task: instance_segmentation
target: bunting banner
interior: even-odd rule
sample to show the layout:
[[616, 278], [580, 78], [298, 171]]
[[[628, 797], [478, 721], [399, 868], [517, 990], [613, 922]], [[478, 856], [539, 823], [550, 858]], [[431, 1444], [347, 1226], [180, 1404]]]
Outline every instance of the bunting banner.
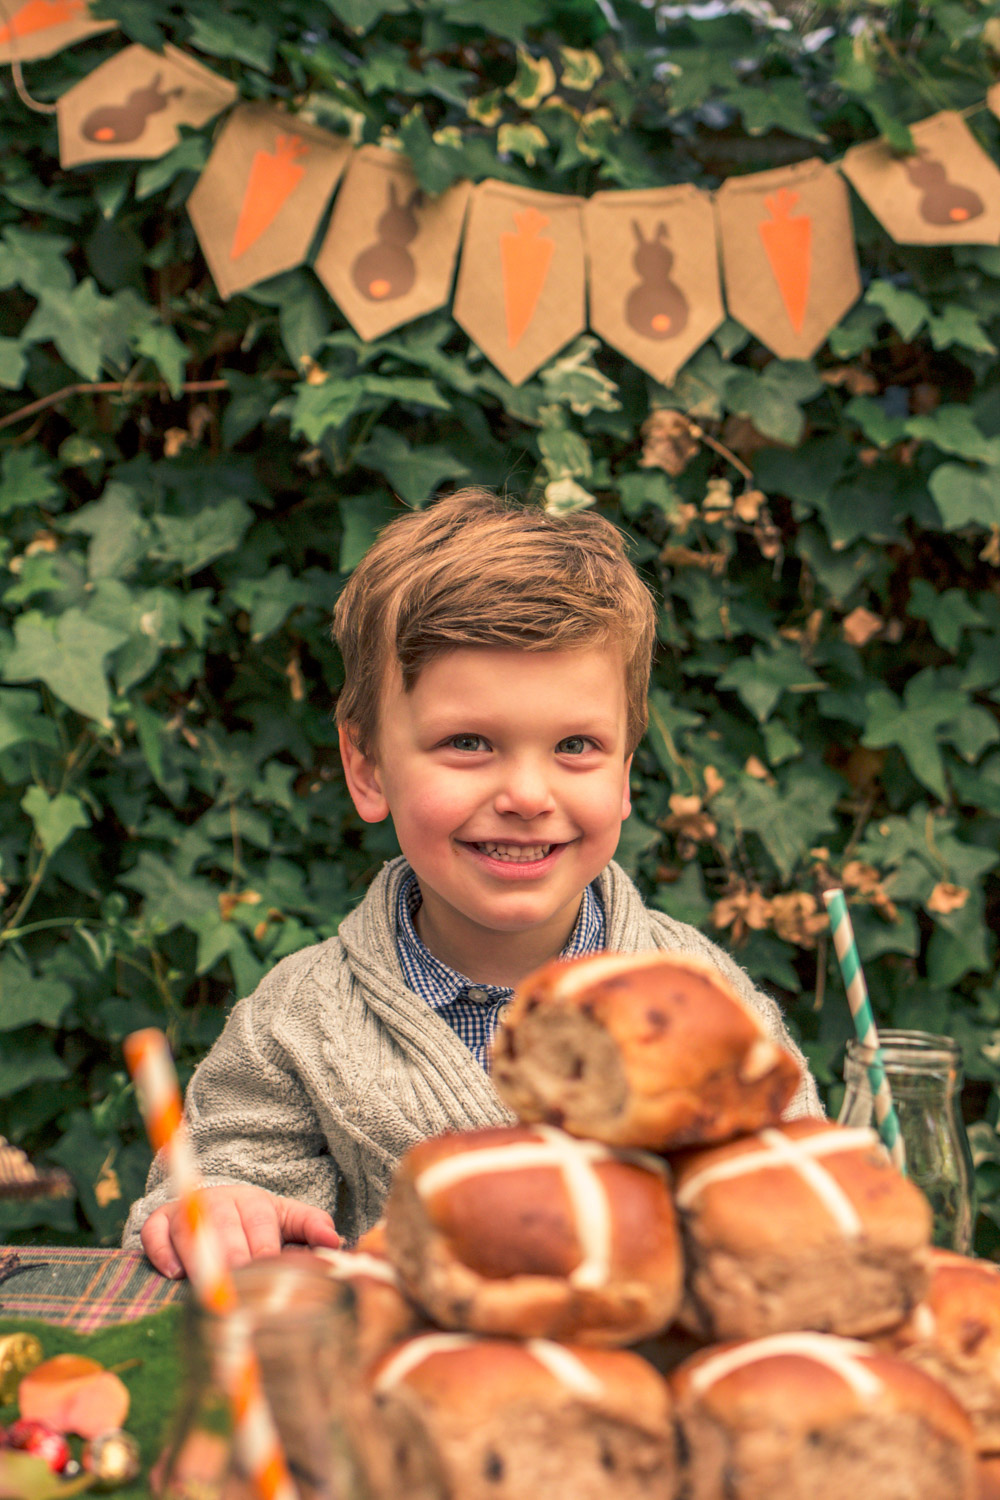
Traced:
[[406, 158], [397, 152], [367, 145], [356, 150], [340, 187], [327, 234], [315, 262], [316, 273], [360, 337], [368, 341], [448, 303], [471, 184], [462, 180], [435, 199], [422, 193]]
[[74, 43], [116, 27], [116, 21], [99, 21], [91, 19], [86, 0], [0, 0], [0, 64], [48, 57]]
[[583, 215], [587, 255], [590, 327], [609, 345], [660, 381], [670, 383], [686, 361], [725, 319], [719, 272], [715, 224], [711, 195], [689, 184], [671, 188], [596, 193], [584, 204]]
[[531, 190], [489, 178], [472, 190], [453, 309], [456, 321], [511, 384], [520, 385], [585, 328], [585, 262], [581, 209], [583, 200], [576, 197]]
[[169, 44], [161, 55], [135, 43], [104, 62], [56, 101], [61, 165], [65, 168], [103, 160], [160, 158], [180, 142], [179, 125], [199, 127], [236, 101], [238, 91], [236, 85], [222, 78]]
[[[785, 168], [727, 179], [712, 194], [688, 184], [596, 193], [588, 199], [532, 190], [497, 180], [457, 182], [438, 197], [422, 192], [407, 157], [397, 150], [351, 143], [266, 102], [238, 104], [237, 87], [172, 45], [160, 54], [132, 43], [68, 89], [56, 104], [62, 167], [162, 157], [179, 142], [181, 125], [197, 129], [235, 102], [188, 202], [188, 210], [216, 288], [223, 299], [305, 263], [337, 185], [343, 179], [315, 264], [316, 273], [360, 338], [370, 341], [452, 301], [453, 318], [508, 382], [520, 386], [589, 325], [603, 341], [659, 381], [668, 384], [729, 314], [780, 359], [811, 357], [862, 293], [847, 181], [897, 243], [921, 245], [1000, 244], [1000, 170], [957, 112], [945, 110], [910, 126], [915, 152], [896, 153], [881, 139], [853, 147], [835, 164], [813, 158]], [[41, 58], [117, 24], [91, 20], [86, 0], [0, 0], [0, 63]], [[999, 82], [986, 93], [986, 106], [1000, 119]]]
[[186, 205], [217, 289], [223, 298], [302, 263], [353, 148], [344, 140], [270, 106], [240, 105], [230, 116]]
[[793, 166], [726, 180], [714, 196], [724, 269], [726, 302], [730, 314], [781, 359], [809, 359], [862, 293], [847, 189], [836, 169], [815, 158]]
[[882, 140], [851, 148], [845, 155], [840, 169], [889, 234], [899, 243], [924, 245], [957, 244], [996, 244], [1000, 239], [1000, 171], [975, 138], [959, 114], [946, 110], [910, 127], [917, 154], [905, 156], [894, 153]]

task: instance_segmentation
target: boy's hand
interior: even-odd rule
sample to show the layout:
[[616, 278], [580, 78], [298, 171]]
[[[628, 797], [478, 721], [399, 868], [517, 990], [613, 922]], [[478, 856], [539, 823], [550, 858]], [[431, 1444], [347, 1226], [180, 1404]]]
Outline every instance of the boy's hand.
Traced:
[[[255, 1186], [240, 1184], [206, 1188], [200, 1195], [216, 1233], [227, 1267], [234, 1268], [257, 1258], [279, 1253], [289, 1243], [336, 1248], [341, 1242], [329, 1213], [294, 1199], [280, 1197]], [[176, 1200], [154, 1211], [143, 1225], [140, 1238], [147, 1257], [161, 1274], [176, 1279], [187, 1273], [194, 1258], [192, 1237]]]

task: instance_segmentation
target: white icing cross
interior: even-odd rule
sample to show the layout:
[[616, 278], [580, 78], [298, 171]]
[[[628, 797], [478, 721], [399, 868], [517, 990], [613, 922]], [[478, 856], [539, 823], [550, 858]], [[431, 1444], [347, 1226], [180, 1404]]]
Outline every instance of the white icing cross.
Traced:
[[747, 1152], [707, 1166], [696, 1172], [681, 1185], [676, 1194], [676, 1201], [681, 1208], [689, 1208], [701, 1191], [711, 1183], [727, 1180], [756, 1171], [787, 1167], [799, 1174], [825, 1206], [845, 1236], [853, 1238], [861, 1233], [862, 1225], [854, 1206], [842, 1188], [817, 1158], [870, 1148], [878, 1143], [876, 1131], [865, 1128], [843, 1128], [813, 1134], [800, 1138], [791, 1138], [774, 1129], [765, 1129], [756, 1134], [766, 1149]]
[[[472, 1335], [439, 1333], [420, 1336], [403, 1345], [387, 1362], [376, 1377], [374, 1384], [376, 1391], [389, 1390], [406, 1378], [414, 1369], [435, 1354], [452, 1352], [476, 1343], [489, 1344], [489, 1340], [481, 1340]], [[549, 1372], [561, 1385], [586, 1398], [599, 1399], [603, 1392], [603, 1384], [567, 1346], [541, 1339], [528, 1339], [520, 1346]]]
[[876, 1400], [883, 1388], [881, 1380], [863, 1362], [876, 1352], [870, 1346], [860, 1341], [807, 1332], [780, 1334], [761, 1338], [711, 1356], [690, 1373], [690, 1381], [695, 1394], [701, 1396], [714, 1384], [749, 1364], [784, 1355], [800, 1356], [821, 1364], [840, 1376], [862, 1401]]
[[397, 1287], [399, 1283], [395, 1268], [388, 1262], [366, 1251], [344, 1251], [323, 1247], [315, 1247], [313, 1253], [322, 1258], [330, 1266], [329, 1274], [335, 1279], [351, 1280], [355, 1277], [367, 1276]]
[[[567, 1279], [572, 1285], [586, 1289], [606, 1285], [610, 1274], [612, 1223], [607, 1194], [593, 1164], [623, 1158], [602, 1143], [579, 1140], [549, 1125], [532, 1126], [539, 1139], [465, 1150], [430, 1166], [416, 1178], [416, 1190], [425, 1198], [466, 1179], [486, 1173], [552, 1167], [561, 1171], [570, 1199], [582, 1259]], [[659, 1163], [633, 1152], [628, 1159], [661, 1169]]]

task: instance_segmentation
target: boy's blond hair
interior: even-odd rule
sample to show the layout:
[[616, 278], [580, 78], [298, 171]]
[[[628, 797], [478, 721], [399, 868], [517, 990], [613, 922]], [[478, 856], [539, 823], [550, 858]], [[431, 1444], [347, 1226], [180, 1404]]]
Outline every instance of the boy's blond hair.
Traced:
[[647, 694], [656, 618], [652, 597], [626, 556], [620, 532], [607, 520], [589, 510], [553, 517], [537, 506], [517, 503], [471, 486], [418, 511], [395, 518], [382, 532], [349, 579], [335, 607], [333, 630], [345, 666], [345, 683], [337, 701], [336, 716], [365, 756], [375, 755], [380, 707], [393, 661], [399, 663], [404, 690], [411, 690], [425, 665], [452, 649], [479, 647], [540, 651], [613, 645], [622, 652], [627, 702], [627, 754], [634, 750], [648, 723]]

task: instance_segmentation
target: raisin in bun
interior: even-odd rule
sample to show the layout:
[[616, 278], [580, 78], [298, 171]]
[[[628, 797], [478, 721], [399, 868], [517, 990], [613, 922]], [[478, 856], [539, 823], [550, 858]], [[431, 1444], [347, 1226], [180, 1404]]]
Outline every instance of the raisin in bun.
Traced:
[[942, 1250], [932, 1251], [931, 1280], [924, 1297], [905, 1323], [880, 1338], [879, 1345], [942, 1380], [966, 1409], [975, 1427], [978, 1447], [984, 1452], [1000, 1452], [1000, 1268], [992, 1262], [977, 1260]]
[[672, 1500], [677, 1492], [676, 1450], [669, 1393], [662, 1377], [629, 1351], [584, 1349], [538, 1340], [525, 1342], [483, 1339], [461, 1334], [428, 1334], [398, 1346], [369, 1370], [355, 1406], [354, 1445], [361, 1457], [371, 1500], [525, 1500], [525, 1496], [554, 1500]]
[[657, 1158], [576, 1139], [543, 1125], [503, 1127], [447, 1134], [421, 1142], [404, 1156], [396, 1171], [385, 1209], [387, 1248], [409, 1294], [440, 1326], [517, 1337], [561, 1338], [591, 1344], [624, 1344], [659, 1330], [674, 1317], [683, 1283], [679, 1239], [666, 1164]]
[[656, 951], [631, 955], [605, 954], [546, 963], [518, 987], [494, 1038], [490, 1070], [498, 1093], [522, 1120], [551, 1122], [576, 1135], [616, 1144], [662, 1150], [725, 1139], [778, 1120], [802, 1080], [796, 1057], [767, 1035], [761, 1022], [713, 965], [695, 956]]
[[923, 1372], [862, 1342], [820, 1334], [797, 1332], [713, 1348], [693, 1357], [670, 1377], [685, 1458], [689, 1500], [869, 1500], [975, 1500], [975, 1438], [968, 1417], [945, 1387]]
[[862, 1337], [899, 1324], [922, 1297], [928, 1282], [932, 1213], [923, 1194], [893, 1167], [873, 1130], [843, 1128], [825, 1121], [803, 1118], [728, 1143], [674, 1157], [675, 1199], [681, 1222], [686, 1268], [686, 1286], [680, 1321], [705, 1340], [752, 1337], [802, 1328]]

